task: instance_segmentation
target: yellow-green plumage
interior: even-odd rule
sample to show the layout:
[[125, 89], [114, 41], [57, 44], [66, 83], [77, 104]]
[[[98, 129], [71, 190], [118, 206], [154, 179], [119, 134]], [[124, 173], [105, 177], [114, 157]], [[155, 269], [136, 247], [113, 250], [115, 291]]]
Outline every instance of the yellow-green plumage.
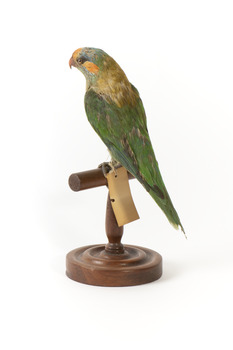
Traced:
[[74, 66], [84, 73], [87, 81], [87, 90], [85, 96], [85, 108], [88, 119], [94, 129], [108, 148], [114, 160], [116, 160], [138, 179], [163, 211], [172, 225], [176, 228], [180, 227], [184, 231], [177, 213], [172, 203], [165, 186], [154, 153], [147, 129], [146, 117], [143, 105], [137, 90], [128, 80], [125, 74], [118, 64], [108, 55], [103, 51], [99, 49], [89, 48], [75, 50], [69, 64]]

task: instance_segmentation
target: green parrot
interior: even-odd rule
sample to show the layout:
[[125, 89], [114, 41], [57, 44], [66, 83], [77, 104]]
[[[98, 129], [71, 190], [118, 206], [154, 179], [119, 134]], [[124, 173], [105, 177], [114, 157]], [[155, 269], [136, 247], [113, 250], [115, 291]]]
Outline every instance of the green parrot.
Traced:
[[176, 229], [180, 228], [185, 233], [178, 215], [174, 207], [164, 184], [148, 133], [146, 116], [142, 101], [136, 88], [128, 80], [124, 72], [114, 59], [101, 49], [85, 47], [77, 49], [73, 54], [69, 62], [70, 69], [73, 66], [80, 70], [84, 75], [86, 79], [85, 110], [90, 123], [107, 147], [111, 155], [113, 161], [119, 163], [124, 167], [142, 184], [165, 214], [169, 221]]

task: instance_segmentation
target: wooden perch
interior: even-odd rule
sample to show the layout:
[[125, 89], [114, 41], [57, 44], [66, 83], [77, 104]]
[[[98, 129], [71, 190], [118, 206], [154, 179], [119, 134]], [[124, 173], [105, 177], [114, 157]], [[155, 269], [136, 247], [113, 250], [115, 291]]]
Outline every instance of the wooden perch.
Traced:
[[[154, 281], [160, 278], [162, 274], [162, 256], [156, 252], [146, 248], [129, 245], [122, 245], [121, 240], [123, 233], [123, 226], [119, 227], [112, 207], [112, 202], [108, 193], [106, 213], [106, 233], [108, 240], [108, 244], [91, 245], [75, 249], [68, 253], [66, 259], [66, 273], [68, 277], [75, 281], [87, 284], [102, 286], [130, 286], [142, 284]], [[69, 178], [69, 186], [74, 191], [79, 191], [101, 186], [108, 186], [108, 182], [101, 168], [91, 170], [72, 174]], [[91, 211], [87, 220], [92, 220]], [[134, 177], [128, 173], [128, 178], [133, 179]]]
[[[102, 186], [106, 186], [108, 185], [106, 177], [105, 177], [101, 168], [100, 168], [95, 169], [71, 174], [69, 178], [69, 185], [72, 190], [77, 192], [78, 191], [89, 189]], [[133, 174], [132, 176], [129, 172], [128, 175], [129, 179], [134, 179]]]

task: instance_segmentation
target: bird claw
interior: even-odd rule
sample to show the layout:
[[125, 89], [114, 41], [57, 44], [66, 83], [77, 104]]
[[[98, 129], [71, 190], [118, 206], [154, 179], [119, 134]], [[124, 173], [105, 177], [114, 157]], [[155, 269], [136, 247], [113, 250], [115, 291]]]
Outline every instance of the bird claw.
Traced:
[[101, 163], [98, 167], [99, 168], [101, 168], [104, 176], [107, 177], [107, 174], [111, 172], [112, 170], [112, 168], [109, 162], [105, 162]]
[[113, 163], [114, 162], [105, 162], [101, 163], [98, 167], [99, 168], [101, 168], [104, 176], [107, 178], [107, 174], [113, 172], [115, 173], [115, 177], [117, 177], [117, 172], [115, 167]]

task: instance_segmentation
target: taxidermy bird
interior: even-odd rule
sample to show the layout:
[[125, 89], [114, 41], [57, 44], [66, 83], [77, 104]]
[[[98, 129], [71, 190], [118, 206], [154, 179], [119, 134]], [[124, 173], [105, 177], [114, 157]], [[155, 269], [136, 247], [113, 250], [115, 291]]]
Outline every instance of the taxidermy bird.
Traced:
[[128, 170], [144, 187], [162, 210], [170, 222], [176, 229], [180, 227], [184, 233], [184, 230], [177, 213], [172, 203], [163, 181], [148, 133], [145, 110], [137, 90], [128, 80], [124, 72], [114, 59], [100, 49], [86, 47], [77, 49], [73, 54], [69, 62], [70, 67], [75, 67], [83, 73], [86, 79], [85, 110], [90, 123], [107, 147], [112, 157], [112, 164], [120, 164]]

